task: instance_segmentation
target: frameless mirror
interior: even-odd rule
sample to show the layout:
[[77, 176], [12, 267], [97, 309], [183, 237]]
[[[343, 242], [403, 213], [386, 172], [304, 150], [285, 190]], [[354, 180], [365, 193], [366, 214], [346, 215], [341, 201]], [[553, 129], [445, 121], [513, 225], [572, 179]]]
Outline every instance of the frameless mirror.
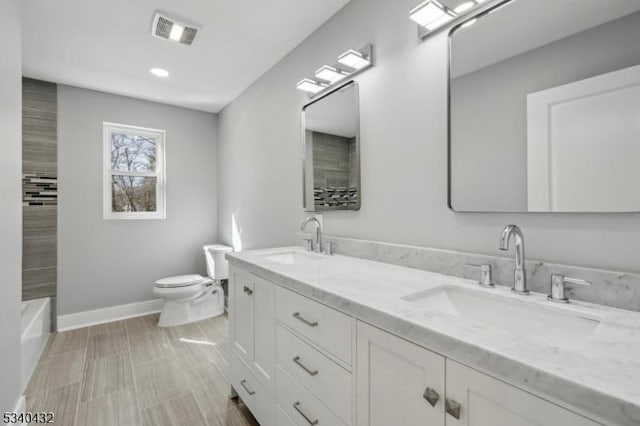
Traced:
[[500, 4], [470, 21], [460, 24], [451, 31], [449, 38], [449, 205], [454, 211], [465, 212], [640, 212], [640, 55], [640, 0], [511, 0]]
[[359, 210], [361, 194], [359, 146], [360, 142], [359, 127], [359, 106], [358, 87], [356, 82], [351, 81], [304, 106], [303, 110], [304, 170], [304, 206], [306, 211]]

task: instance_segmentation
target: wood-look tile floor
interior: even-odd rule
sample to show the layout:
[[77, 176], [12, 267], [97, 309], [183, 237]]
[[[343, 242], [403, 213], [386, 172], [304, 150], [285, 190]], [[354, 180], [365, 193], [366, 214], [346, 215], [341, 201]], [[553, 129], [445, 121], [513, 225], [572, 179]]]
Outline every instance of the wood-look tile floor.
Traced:
[[253, 426], [258, 424], [243, 404], [229, 398], [228, 365], [226, 360], [228, 320], [223, 316], [187, 325], [168, 328], [157, 328], [157, 314], [70, 331], [52, 334], [26, 389], [26, 403], [28, 412], [55, 412], [55, 425], [76, 426]]

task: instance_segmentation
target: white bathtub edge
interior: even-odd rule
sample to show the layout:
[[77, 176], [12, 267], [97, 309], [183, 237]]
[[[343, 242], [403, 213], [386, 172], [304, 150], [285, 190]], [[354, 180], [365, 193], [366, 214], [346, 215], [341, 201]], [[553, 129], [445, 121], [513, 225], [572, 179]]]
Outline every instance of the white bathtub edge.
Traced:
[[149, 314], [160, 312], [163, 303], [162, 299], [156, 299], [147, 301], [110, 307], [58, 316], [57, 319], [58, 331], [66, 331], [99, 324], [126, 319]]
[[[22, 312], [21, 319], [21, 342], [24, 343], [28, 336], [30, 331], [35, 325], [38, 319], [47, 315], [50, 311], [51, 298], [43, 298], [41, 299], [35, 299], [27, 301], [22, 301], [23, 305], [27, 304], [27, 308]], [[50, 318], [43, 318], [48, 321]], [[48, 311], [43, 313], [44, 309]]]
[[[18, 414], [27, 412], [26, 411], [26, 399], [24, 395], [23, 395], [19, 397], [17, 401], [13, 412]], [[27, 425], [27, 423], [23, 422], [22, 421], [21, 425]]]
[[26, 390], [28, 383], [47, 344], [51, 331], [51, 298], [43, 298], [23, 302], [26, 306], [22, 313], [21, 322], [21, 363], [20, 370], [22, 391]]

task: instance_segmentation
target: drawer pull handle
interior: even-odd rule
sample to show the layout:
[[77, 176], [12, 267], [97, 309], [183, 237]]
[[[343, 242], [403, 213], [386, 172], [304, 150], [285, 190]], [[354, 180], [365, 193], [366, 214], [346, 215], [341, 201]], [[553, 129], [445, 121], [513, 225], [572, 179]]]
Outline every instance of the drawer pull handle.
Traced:
[[320, 422], [316, 419], [317, 420], [312, 420], [310, 416], [305, 413], [300, 407], [301, 403], [298, 401], [293, 404], [293, 408], [311, 425], [316, 425]]
[[318, 322], [316, 321], [312, 321], [308, 320], [301, 316], [300, 312], [295, 312], [294, 314], [293, 312], [293, 317], [306, 324], [311, 327], [315, 327], [318, 326]]
[[240, 383], [242, 386], [247, 392], [250, 396], [255, 394], [255, 391], [251, 390], [246, 384], [247, 382], [246, 380], [242, 380]]
[[297, 356], [293, 358], [293, 362], [295, 363], [311, 376], [314, 376], [318, 374], [318, 370], [312, 370], [303, 364], [300, 359], [300, 356]]
[[429, 403], [432, 407], [435, 407], [440, 398], [440, 396], [438, 392], [433, 389], [429, 387], [427, 387], [423, 395], [423, 396]]
[[447, 398], [445, 398], [445, 409], [446, 413], [459, 420], [460, 419], [461, 405], [457, 402], [454, 400]]
[[246, 286], [245, 287], [244, 285], [243, 290], [246, 294], [250, 296], [251, 295], [253, 294], [253, 290]]

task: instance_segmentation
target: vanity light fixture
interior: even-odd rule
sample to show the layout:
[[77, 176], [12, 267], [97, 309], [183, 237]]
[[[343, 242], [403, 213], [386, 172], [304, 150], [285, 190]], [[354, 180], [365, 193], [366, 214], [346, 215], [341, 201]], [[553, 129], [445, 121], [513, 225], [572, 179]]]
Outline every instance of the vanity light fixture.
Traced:
[[314, 80], [306, 78], [297, 83], [296, 88], [300, 90], [313, 94], [317, 93], [327, 87], [327, 86]]
[[[488, 2], [487, 0], [473, 0], [462, 2], [451, 0], [426, 0], [409, 11], [409, 15], [410, 19], [419, 25], [418, 34], [420, 39], [424, 39], [442, 29], [449, 26], [465, 17], [469, 16], [475, 11], [480, 8], [482, 4]], [[465, 27], [473, 25], [476, 21], [472, 19], [464, 24]]]
[[359, 49], [350, 49], [338, 56], [336, 64], [330, 65], [324, 65], [315, 72], [315, 78], [305, 78], [297, 83], [296, 88], [307, 93], [312, 97], [324, 92], [333, 86], [364, 71], [373, 66], [373, 46], [369, 44]]
[[316, 71], [315, 75], [318, 79], [326, 81], [330, 83], [334, 83], [343, 79], [349, 74], [334, 67], [327, 65], [325, 65]]
[[468, 1], [468, 2], [463, 3], [456, 7], [454, 10], [455, 13], [462, 13], [474, 7], [476, 3], [472, 1]]
[[355, 49], [351, 49], [341, 54], [338, 58], [339, 63], [355, 70], [360, 70], [372, 64], [371, 63], [370, 58], [365, 54], [359, 51], [353, 50]]
[[454, 12], [448, 11], [446, 11], [441, 17], [430, 23], [423, 26], [427, 29], [427, 30], [432, 31], [443, 26], [456, 18], [457, 16]]
[[431, 26], [436, 22], [447, 16], [447, 10], [443, 5], [436, 1], [431, 0], [427, 0], [412, 9], [409, 13], [410, 19], [417, 23], [419, 25], [424, 27]]

